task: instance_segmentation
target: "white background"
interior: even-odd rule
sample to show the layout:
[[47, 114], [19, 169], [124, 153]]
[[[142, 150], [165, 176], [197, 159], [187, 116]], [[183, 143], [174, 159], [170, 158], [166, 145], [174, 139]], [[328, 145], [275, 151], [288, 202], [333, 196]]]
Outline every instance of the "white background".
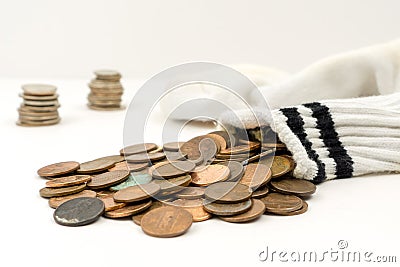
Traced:
[[[130, 220], [117, 221], [102, 219], [90, 226], [77, 228], [61, 227], [52, 220], [53, 211], [37, 193], [46, 181], [36, 176], [36, 170], [46, 164], [68, 160], [87, 161], [98, 157], [117, 153], [122, 146], [122, 131], [125, 112], [97, 112], [86, 109], [87, 84], [95, 68], [115, 68], [123, 73], [126, 92], [124, 100], [127, 105], [144, 79], [166, 67], [183, 61], [208, 60], [223, 63], [254, 63], [274, 66], [294, 72], [321, 57], [350, 49], [397, 38], [399, 34], [400, 17], [398, 13], [400, 6], [398, 1], [266, 1], [197, 1], [29, 1], [0, 1], [0, 89], [2, 190], [1, 195], [1, 266], [217, 266], [249, 266], [270, 264], [258, 261], [258, 254], [268, 246], [270, 250], [305, 251], [321, 251], [336, 249], [338, 240], [348, 240], [350, 251], [371, 251], [378, 255], [399, 255], [397, 243], [400, 238], [399, 195], [400, 175], [379, 175], [327, 182], [319, 186], [316, 194], [308, 201], [310, 209], [305, 215], [290, 217], [265, 216], [251, 224], [231, 224], [214, 219], [203, 223], [195, 223], [186, 235], [172, 239], [158, 239], [147, 236]], [[47, 82], [58, 86], [60, 95], [62, 123], [56, 126], [37, 128], [22, 128], [15, 125], [21, 84], [27, 82]]]

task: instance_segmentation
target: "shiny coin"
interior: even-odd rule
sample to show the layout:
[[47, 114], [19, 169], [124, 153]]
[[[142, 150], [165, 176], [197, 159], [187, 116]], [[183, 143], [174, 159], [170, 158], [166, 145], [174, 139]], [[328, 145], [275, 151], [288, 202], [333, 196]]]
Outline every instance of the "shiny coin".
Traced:
[[264, 197], [269, 193], [269, 189], [267, 185], [260, 187], [252, 193], [252, 198], [260, 198]]
[[180, 176], [166, 180], [154, 180], [151, 182], [157, 184], [161, 187], [161, 191], [164, 192], [169, 192], [169, 193], [173, 192], [177, 192], [184, 189], [183, 186], [185, 186], [189, 185], [192, 180], [190, 175], [182, 175], [184, 176]]
[[69, 161], [65, 162], [62, 162], [53, 164], [40, 168], [37, 172], [38, 175], [45, 178], [57, 176], [73, 172], [79, 168], [80, 166], [81, 165], [77, 162], [73, 161]]
[[273, 213], [278, 212], [289, 212], [301, 209], [303, 203], [302, 199], [296, 196], [292, 195], [286, 195], [278, 193], [269, 193], [267, 196], [260, 199], [264, 203], [266, 207], [266, 211]]
[[60, 122], [60, 118], [52, 120], [38, 121], [23, 121], [19, 120], [15, 123], [20, 126], [32, 127], [47, 126], [54, 125]]
[[92, 177], [91, 181], [87, 184], [88, 187], [92, 189], [101, 189], [109, 187], [120, 183], [126, 180], [128, 177], [130, 173], [127, 171], [119, 170], [121, 171], [113, 171], [100, 174], [92, 176]]
[[292, 164], [290, 160], [286, 157], [279, 156], [275, 156], [273, 159], [272, 165], [271, 166], [272, 178], [274, 179], [282, 176], [290, 171], [291, 169]]
[[165, 158], [165, 154], [161, 152], [157, 152], [159, 153], [147, 153], [135, 154], [127, 156], [126, 157], [126, 161], [130, 163], [143, 163], [153, 161], [157, 161]]
[[121, 78], [121, 74], [119, 72], [112, 70], [98, 70], [94, 71], [94, 75], [95, 74], [97, 79], [106, 80], [110, 80], [114, 81], [115, 80], [119, 80]]
[[52, 188], [47, 188], [49, 187], [42, 188], [39, 192], [41, 197], [47, 198], [63, 196], [77, 193], [83, 191], [86, 187], [85, 183], [80, 185], [77, 185], [68, 187]]
[[243, 176], [240, 180], [239, 182], [248, 186], [253, 189], [255, 189], [266, 184], [270, 181], [271, 177], [271, 170], [266, 165], [253, 163], [247, 165]]
[[163, 150], [166, 151], [172, 151], [176, 152], [179, 151], [180, 147], [185, 143], [183, 142], [168, 142], [163, 145]]
[[196, 166], [193, 162], [187, 161], [171, 161], [173, 162], [163, 163], [157, 164], [152, 167], [150, 171], [152, 176], [155, 178], [171, 178], [184, 175], [194, 170]]
[[122, 202], [126, 203], [140, 201], [151, 197], [152, 196], [156, 195], [161, 189], [159, 185], [152, 183], [149, 184], [139, 185], [128, 187], [119, 191], [117, 191], [114, 195], [114, 200], [117, 202]]
[[181, 199], [199, 199], [203, 197], [204, 196], [205, 188], [203, 187], [188, 187], [177, 193], [176, 196], [177, 197]]
[[81, 197], [90, 197], [95, 198], [96, 196], [96, 192], [91, 190], [84, 190], [78, 193], [65, 196], [57, 197], [53, 197], [49, 199], [49, 206], [52, 208], [56, 208], [63, 203], [69, 200]]
[[40, 96], [45, 96], [54, 95], [57, 89], [55, 86], [46, 84], [26, 84], [22, 86], [23, 91], [25, 95]]
[[234, 182], [219, 182], [208, 186], [204, 193], [206, 198], [212, 201], [219, 203], [235, 203], [242, 202], [251, 198], [252, 190], [246, 185], [242, 184], [238, 184]]
[[208, 137], [203, 136], [200, 136], [193, 138], [183, 144], [180, 149], [182, 152], [188, 155], [188, 159], [193, 160], [199, 159], [201, 157], [201, 153], [199, 149], [199, 145], [201, 141]]
[[152, 201], [152, 205], [147, 209], [144, 211], [139, 213], [132, 216], [132, 219], [134, 223], [140, 226], [141, 224], [141, 220], [145, 214], [152, 210], [165, 206], [162, 202], [158, 201]]
[[146, 143], [142, 144], [137, 144], [129, 146], [126, 147], [120, 150], [120, 154], [126, 156], [132, 155], [135, 154], [144, 153], [157, 149], [158, 146], [156, 144], [152, 143]]
[[51, 95], [45, 96], [37, 96], [33, 95], [19, 94], [19, 96], [23, 98], [23, 99], [37, 101], [41, 101], [56, 100], [58, 98], [58, 94]]
[[305, 197], [312, 195], [316, 190], [316, 186], [312, 183], [306, 180], [301, 179], [289, 178], [283, 178], [285, 179], [271, 181], [271, 187], [272, 187], [277, 191], [286, 194], [293, 194], [298, 196]]
[[69, 200], [60, 205], [55, 211], [53, 216], [55, 221], [60, 225], [69, 226], [81, 226], [89, 224], [94, 222], [103, 214], [104, 210], [104, 203], [100, 200], [96, 198], [86, 197], [82, 197]]
[[191, 213], [181, 208], [171, 207], [161, 207], [153, 210], [149, 212], [144, 215], [141, 221], [141, 226], [143, 231], [147, 234], [156, 237], [173, 237], [181, 235], [185, 233], [189, 229], [192, 224], [193, 219]]
[[105, 212], [104, 216], [110, 218], [115, 218], [113, 219], [128, 217], [142, 212], [150, 208], [152, 204], [152, 199], [148, 199], [140, 202], [132, 203], [122, 208], [115, 210], [107, 212]]
[[[112, 167], [118, 162], [120, 158], [115, 158], [115, 156], [110, 156], [112, 157], [104, 157], [96, 159], [91, 161], [85, 162], [80, 164], [80, 168], [77, 171], [78, 173], [83, 174], [90, 174], [99, 172], [104, 171]], [[123, 161], [123, 156], [122, 159]]]
[[204, 168], [200, 167], [197, 167], [191, 175], [192, 177], [192, 183], [199, 186], [205, 186], [209, 185], [213, 183], [224, 181], [228, 179], [230, 172], [228, 167], [223, 165], [217, 164], [213, 165], [210, 165]]
[[244, 172], [244, 168], [242, 164], [240, 162], [234, 161], [228, 161], [220, 164], [227, 166], [228, 167], [230, 171], [230, 175], [227, 181], [236, 181], [243, 177]]
[[207, 220], [212, 217], [212, 215], [204, 210], [203, 206], [202, 201], [201, 199], [191, 199], [193, 200], [185, 199], [179, 199], [172, 201], [172, 203], [171, 204], [182, 208], [186, 210], [192, 214], [193, 220], [195, 222], [199, 222]]
[[264, 214], [266, 208], [263, 202], [257, 199], [252, 199], [252, 203], [253, 203], [250, 209], [244, 213], [232, 216], [224, 216], [218, 217], [221, 219], [228, 222], [237, 223], [242, 223], [252, 221], [260, 217]]
[[274, 211], [273, 213], [269, 212], [266, 213], [271, 214], [272, 214], [284, 216], [290, 216], [299, 215], [305, 213], [308, 209], [308, 204], [304, 201], [303, 200], [303, 204], [301, 208], [297, 210], [289, 212]]
[[119, 203], [115, 202], [113, 197], [113, 193], [111, 193], [111, 194], [99, 196], [98, 198], [103, 201], [103, 202], [105, 206], [105, 210], [106, 212], [115, 210], [120, 209], [126, 206], [126, 203]]
[[152, 180], [152, 176], [147, 173], [142, 173], [138, 172], [138, 173], [133, 172], [129, 175], [128, 179], [121, 183], [110, 188], [110, 189], [114, 191], [118, 191], [131, 186], [146, 184], [150, 183]]
[[71, 175], [73, 176], [68, 176], [56, 178], [48, 181], [46, 183], [46, 187], [52, 188], [63, 187], [81, 184], [88, 182], [91, 180], [91, 176], [87, 175]]
[[227, 204], [217, 203], [213, 202], [208, 204], [204, 203], [204, 209], [210, 213], [221, 216], [231, 216], [243, 213], [251, 209], [252, 204], [252, 200], [246, 200], [248, 201], [237, 203], [233, 203]]

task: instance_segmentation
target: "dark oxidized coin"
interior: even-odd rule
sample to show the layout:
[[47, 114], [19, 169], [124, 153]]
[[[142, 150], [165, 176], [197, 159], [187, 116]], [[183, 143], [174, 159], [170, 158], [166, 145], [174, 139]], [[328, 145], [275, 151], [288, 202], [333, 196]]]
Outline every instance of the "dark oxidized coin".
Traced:
[[86, 197], [82, 197], [80, 198], [76, 198], [65, 202], [59, 206], [55, 211], [53, 215], [54, 219], [58, 224], [66, 226], [81, 226], [86, 225], [92, 223], [98, 219], [103, 213], [105, 208], [104, 203], [100, 200], [96, 198]]
[[283, 178], [285, 179], [271, 181], [270, 185], [276, 190], [279, 192], [286, 194], [294, 194], [298, 196], [305, 197], [312, 195], [316, 190], [316, 186], [312, 183], [306, 180], [301, 179], [289, 178]]

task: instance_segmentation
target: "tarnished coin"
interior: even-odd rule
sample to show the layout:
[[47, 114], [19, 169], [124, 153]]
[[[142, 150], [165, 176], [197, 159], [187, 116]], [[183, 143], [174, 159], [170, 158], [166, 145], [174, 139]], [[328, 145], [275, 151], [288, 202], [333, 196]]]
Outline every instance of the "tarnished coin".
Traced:
[[60, 120], [62, 119], [58, 118], [57, 119], [41, 121], [25, 121], [19, 120], [15, 123], [19, 126], [32, 127], [47, 126], [54, 125], [60, 122]]
[[172, 151], [177, 152], [181, 149], [179, 148], [185, 143], [183, 142], [168, 142], [163, 145], [163, 150], [166, 151]]
[[46, 84], [26, 84], [21, 86], [25, 95], [40, 96], [47, 96], [54, 95], [57, 89], [55, 86]]
[[22, 104], [21, 104], [19, 109], [20, 111], [33, 112], [54, 112], [58, 110], [59, 106], [49, 106], [43, 107], [29, 106]]
[[188, 187], [177, 193], [176, 196], [177, 197], [181, 199], [199, 199], [203, 197], [204, 196], [205, 188], [203, 187]]
[[272, 213], [273, 212], [268, 212], [266, 213], [270, 214], [285, 216], [290, 216], [299, 215], [305, 213], [308, 209], [308, 205], [303, 199], [303, 203], [301, 208], [297, 210], [289, 212], [275, 211]]
[[58, 99], [59, 94], [47, 95], [39, 96], [23, 94], [19, 94], [20, 97], [27, 100], [39, 101], [43, 101], [54, 100]]
[[92, 92], [101, 93], [108, 93], [112, 92], [117, 93], [123, 93], [123, 88], [122, 84], [118, 81], [106, 81], [98, 79], [94, 79], [89, 82], [88, 86], [91, 90]]
[[224, 155], [229, 154], [236, 154], [249, 153], [249, 152], [254, 150], [260, 148], [260, 143], [254, 142], [249, 142], [249, 144], [236, 146], [225, 149], [220, 151], [219, 153]]
[[137, 144], [129, 146], [126, 147], [120, 150], [120, 154], [124, 156], [127, 156], [140, 153], [144, 153], [157, 149], [158, 146], [156, 144], [152, 143], [146, 143], [142, 144]]
[[160, 152], [156, 153], [143, 153], [126, 156], [126, 161], [129, 163], [142, 163], [146, 162], [157, 161], [165, 158], [166, 157], [164, 153], [163, 152]]
[[152, 183], [148, 183], [150, 184], [139, 185], [128, 187], [118, 191], [114, 194], [114, 200], [117, 202], [125, 202], [123, 203], [135, 202], [150, 198], [152, 196], [156, 195], [161, 189], [159, 185]]
[[257, 199], [252, 199], [252, 203], [253, 203], [251, 207], [247, 212], [240, 214], [232, 216], [224, 216], [218, 217], [221, 219], [228, 222], [237, 223], [242, 223], [252, 221], [260, 217], [264, 214], [266, 208], [263, 202]]
[[59, 106], [59, 104], [58, 100], [42, 101], [36, 101], [28, 100], [24, 100], [23, 103], [24, 105], [29, 106], [35, 106], [39, 107], [50, 106]]
[[266, 165], [253, 163], [247, 165], [243, 176], [240, 180], [239, 182], [248, 186], [253, 189], [255, 189], [268, 183], [271, 179], [271, 170]]
[[269, 189], [267, 185], [265, 185], [263, 186], [256, 189], [258, 190], [255, 190], [252, 194], [252, 198], [260, 198], [264, 197], [269, 193]]
[[116, 81], [120, 80], [121, 76], [122, 75], [118, 72], [113, 70], [97, 70], [93, 73], [95, 74], [97, 79], [104, 80]]
[[252, 190], [246, 185], [242, 184], [238, 184], [234, 182], [220, 182], [211, 185], [207, 187], [204, 194], [206, 198], [212, 201], [219, 203], [235, 203], [242, 202], [251, 198]]
[[46, 187], [52, 188], [63, 187], [81, 184], [88, 182], [91, 180], [91, 176], [89, 175], [73, 175], [71, 176], [61, 177], [50, 180], [46, 182]]
[[221, 216], [231, 216], [243, 213], [251, 209], [252, 203], [251, 199], [246, 201], [238, 203], [234, 203], [226, 204], [211, 202], [213, 203], [207, 203], [209, 204], [204, 203], [204, 209], [210, 213]]
[[181, 235], [185, 233], [189, 229], [192, 224], [193, 219], [191, 213], [184, 209], [180, 208], [167, 206], [168, 207], [161, 207], [153, 210], [149, 212], [144, 215], [141, 221], [141, 225], [143, 232], [149, 235], [156, 237], [173, 237]]
[[152, 180], [152, 179], [151, 175], [147, 173], [143, 173], [137, 172], [138, 173], [132, 172], [131, 173], [128, 178], [128, 179], [121, 183], [110, 188], [110, 189], [114, 191], [118, 191], [131, 186], [146, 184], [150, 183]]
[[94, 222], [103, 214], [104, 210], [104, 203], [100, 200], [96, 198], [86, 197], [82, 197], [69, 200], [60, 205], [55, 211], [53, 216], [55, 221], [60, 225], [69, 226], [81, 226], [89, 224]]
[[282, 178], [284, 179], [271, 181], [270, 185], [277, 191], [286, 194], [294, 194], [298, 196], [305, 197], [312, 195], [316, 190], [316, 186], [312, 183], [309, 181], [301, 179], [289, 178]]
[[127, 171], [119, 170], [121, 171], [113, 171], [100, 174], [92, 176], [92, 177], [91, 181], [87, 184], [88, 187], [92, 189], [101, 189], [109, 187], [120, 183], [126, 180], [128, 177], [130, 173]]
[[28, 116], [42, 117], [43, 116], [59, 116], [59, 113], [57, 111], [47, 112], [41, 112], [29, 111], [21, 110], [19, 107], [18, 111], [19, 115]]
[[140, 171], [146, 169], [149, 165], [149, 163], [129, 163], [125, 161], [123, 161], [115, 164], [115, 166], [109, 169], [109, 171], [118, 170], [127, 170], [133, 172]]
[[150, 171], [152, 176], [155, 178], [171, 178], [179, 176], [184, 175], [194, 170], [196, 166], [193, 162], [187, 161], [170, 161], [172, 162], [157, 164], [152, 167]]
[[63, 196], [77, 193], [82, 191], [86, 188], [86, 184], [81, 184], [79, 185], [72, 186], [68, 187], [52, 188], [50, 188], [46, 187], [41, 189], [40, 190], [39, 192], [41, 197], [47, 198]]
[[210, 165], [203, 168], [204, 167], [197, 167], [191, 175], [192, 179], [192, 183], [199, 186], [205, 186], [209, 185], [213, 183], [224, 181], [228, 179], [230, 172], [228, 167], [223, 165], [217, 164], [213, 165]]
[[207, 136], [205, 136], [205, 138], [200, 141], [198, 149], [199, 149], [202, 159], [203, 157], [203, 162], [206, 163], [210, 161], [214, 158], [217, 153], [218, 149], [216, 144], [214, 140], [211, 138]]
[[291, 169], [292, 164], [290, 160], [286, 157], [279, 156], [275, 156], [273, 159], [272, 165], [271, 166], [272, 178], [274, 179], [282, 176], [289, 172]]
[[69, 161], [65, 162], [62, 162], [49, 165], [46, 166], [41, 168], [36, 172], [39, 176], [47, 178], [61, 175], [66, 174], [73, 172], [79, 168], [80, 166], [81, 165], [77, 162], [73, 161]]
[[183, 189], [185, 189], [181, 187], [188, 186], [191, 182], [192, 180], [190, 175], [184, 175], [165, 180], [153, 180], [152, 183], [158, 184], [161, 188], [161, 192], [170, 192], [168, 193], [178, 192]]
[[97, 197], [103, 201], [105, 206], [105, 210], [106, 212], [115, 210], [120, 209], [126, 206], [126, 203], [121, 203], [115, 202], [113, 197], [113, 193], [110, 194]]
[[265, 205], [266, 207], [266, 211], [273, 213], [278, 212], [289, 212], [301, 209], [303, 203], [302, 199], [296, 196], [292, 195], [286, 195], [273, 192], [275, 193], [270, 193], [266, 196], [260, 199]]
[[125, 107], [121, 105], [111, 106], [103, 107], [90, 104], [87, 104], [88, 107], [93, 110], [102, 111], [116, 111], [125, 109]]
[[164, 151], [166, 158], [166, 160], [171, 161], [175, 161], [182, 160], [186, 159], [187, 155], [181, 152], [176, 152], [166, 151], [165, 153]]
[[107, 156], [83, 163], [81, 163], [80, 167], [77, 171], [78, 173], [83, 174], [90, 174], [99, 172], [104, 171], [111, 168], [112, 167], [118, 162], [119, 162], [124, 159], [119, 156]]
[[186, 210], [192, 214], [193, 220], [195, 222], [199, 222], [207, 220], [212, 217], [212, 215], [203, 209], [203, 201], [200, 199], [190, 199], [192, 200], [186, 199], [178, 199], [173, 201], [172, 202], [171, 204], [182, 208]]
[[96, 196], [96, 192], [91, 190], [84, 190], [78, 193], [64, 196], [58, 197], [54, 197], [50, 198], [48, 203], [51, 208], [56, 208], [63, 203], [69, 200], [81, 197], [90, 197], [95, 198]]
[[58, 115], [44, 116], [28, 116], [19, 114], [19, 119], [21, 122], [28, 121], [41, 121], [54, 120], [58, 118]]
[[158, 201], [152, 201], [152, 203], [150, 207], [144, 211], [139, 213], [132, 216], [132, 219], [135, 224], [140, 226], [141, 224], [141, 220], [145, 214], [152, 210], [165, 206], [162, 202]]
[[230, 175], [227, 181], [236, 181], [243, 177], [244, 172], [244, 168], [242, 164], [240, 162], [234, 161], [228, 161], [220, 164], [227, 166], [228, 167], [230, 171]]
[[104, 216], [110, 218], [115, 218], [113, 219], [120, 218], [128, 217], [142, 212], [150, 208], [152, 204], [152, 200], [151, 199], [147, 199], [139, 202], [132, 203], [122, 208], [115, 210], [107, 212], [105, 212]]

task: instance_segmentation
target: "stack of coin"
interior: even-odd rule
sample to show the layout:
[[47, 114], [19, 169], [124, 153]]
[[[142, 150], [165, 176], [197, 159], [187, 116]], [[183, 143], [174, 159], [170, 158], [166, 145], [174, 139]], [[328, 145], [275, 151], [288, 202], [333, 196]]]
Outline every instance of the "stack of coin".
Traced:
[[55, 93], [57, 89], [54, 85], [40, 84], [27, 84], [22, 86], [23, 92], [20, 96], [23, 100], [23, 102], [18, 109], [19, 115], [19, 120], [17, 121], [17, 125], [24, 126], [44, 126], [57, 124], [60, 120], [58, 109], [60, 105], [58, 101], [58, 94]]
[[[54, 218], [57, 223], [68, 226], [77, 226], [92, 223], [101, 216], [113, 219], [131, 217], [134, 223], [141, 226], [144, 233], [157, 237], [171, 237], [183, 234], [189, 229], [193, 222], [201, 222], [213, 217], [231, 223], [241, 223], [254, 221], [264, 215], [272, 215], [289, 216], [302, 214], [308, 210], [308, 205], [305, 200], [316, 191], [316, 186], [309, 181], [293, 178], [291, 174], [296, 165], [282, 143], [268, 143], [265, 147], [256, 141], [228, 140], [225, 132], [214, 132], [209, 134], [196, 137], [184, 143], [167, 143], [162, 146], [152, 143], [130, 145], [121, 149], [118, 155], [104, 157], [82, 163], [71, 161], [58, 163], [46, 166], [38, 170], [38, 175], [49, 180], [40, 191], [41, 196], [49, 199], [49, 206], [55, 209]], [[275, 150], [280, 151], [279, 155], [274, 154]]]
[[111, 70], [98, 70], [93, 73], [96, 75], [95, 79], [92, 79], [88, 85], [90, 89], [90, 92], [88, 96], [88, 107], [95, 110], [116, 110], [123, 109], [123, 106], [121, 106], [121, 99], [123, 92], [123, 87], [121, 83], [120, 84], [121, 75], [119, 72]]

